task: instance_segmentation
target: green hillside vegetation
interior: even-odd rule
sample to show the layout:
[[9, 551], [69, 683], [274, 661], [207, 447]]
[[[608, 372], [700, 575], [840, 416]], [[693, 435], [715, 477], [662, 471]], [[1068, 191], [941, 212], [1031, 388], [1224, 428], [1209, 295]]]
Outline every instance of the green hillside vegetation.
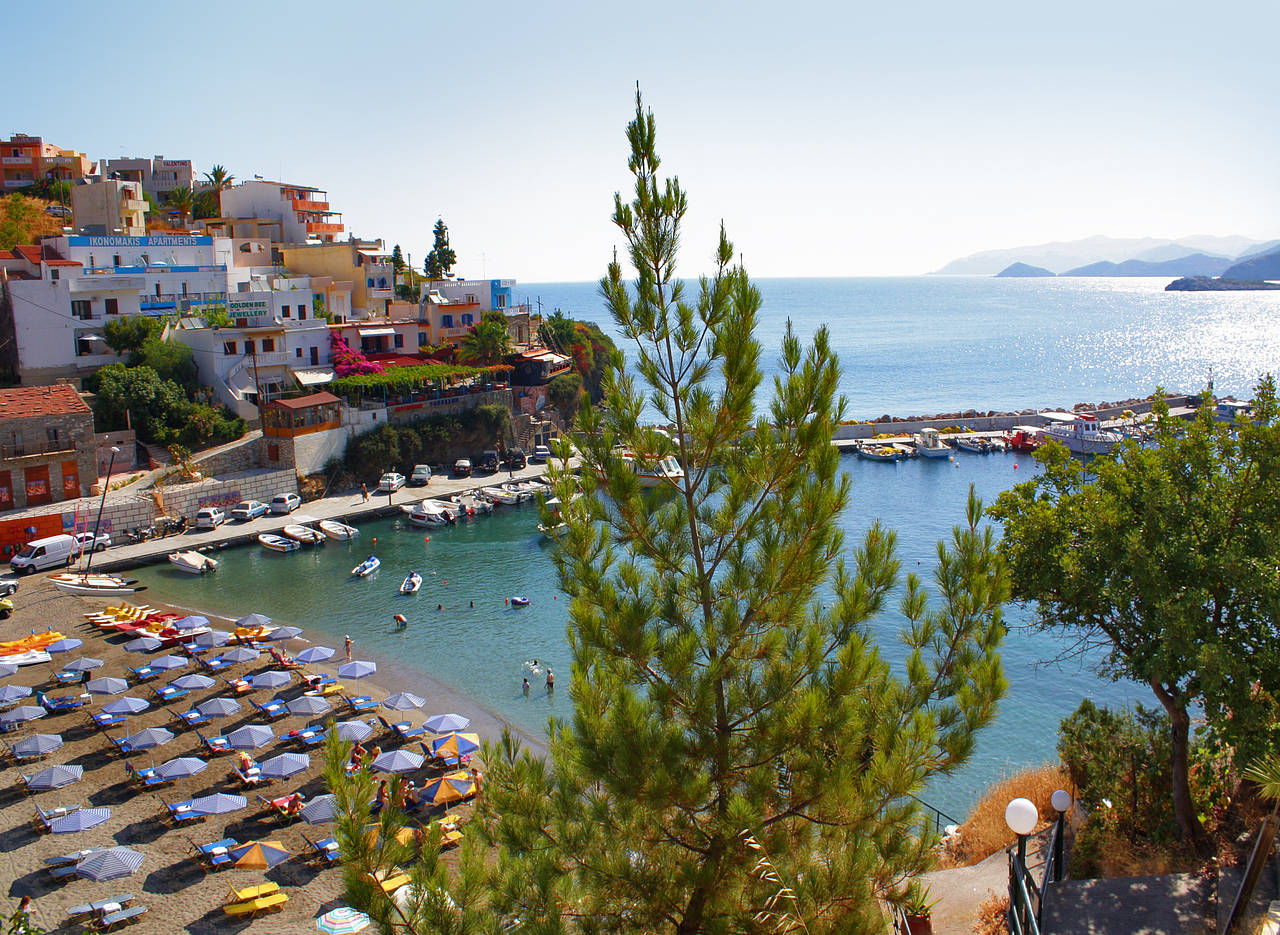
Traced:
[[41, 237], [62, 234], [62, 221], [47, 214], [45, 210], [52, 202], [15, 193], [0, 198], [0, 249], [7, 252], [17, 245], [37, 243]]

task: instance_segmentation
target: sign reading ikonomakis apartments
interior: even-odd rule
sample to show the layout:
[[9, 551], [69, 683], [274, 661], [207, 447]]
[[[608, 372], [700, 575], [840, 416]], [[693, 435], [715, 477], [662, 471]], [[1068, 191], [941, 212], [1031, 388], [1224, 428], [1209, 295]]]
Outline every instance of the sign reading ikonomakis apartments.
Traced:
[[190, 247], [211, 245], [213, 238], [209, 236], [171, 235], [137, 236], [103, 235], [89, 235], [68, 237], [68, 246], [91, 247]]

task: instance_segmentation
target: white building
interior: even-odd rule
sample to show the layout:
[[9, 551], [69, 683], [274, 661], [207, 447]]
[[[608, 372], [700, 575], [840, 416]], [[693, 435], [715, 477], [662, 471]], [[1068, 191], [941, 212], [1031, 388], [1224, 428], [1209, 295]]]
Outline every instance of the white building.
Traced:
[[305, 243], [309, 241], [333, 243], [344, 231], [340, 213], [331, 211], [326, 191], [312, 187], [253, 178], [224, 190], [220, 194], [220, 212], [223, 218], [233, 219], [237, 218], [280, 221], [284, 243]]
[[140, 158], [121, 158], [105, 160], [101, 163], [101, 173], [104, 178], [110, 178], [114, 174], [119, 179], [139, 182], [146, 193], [163, 203], [171, 190], [185, 187], [195, 192], [195, 175], [191, 160], [168, 159], [156, 154], [152, 159]]

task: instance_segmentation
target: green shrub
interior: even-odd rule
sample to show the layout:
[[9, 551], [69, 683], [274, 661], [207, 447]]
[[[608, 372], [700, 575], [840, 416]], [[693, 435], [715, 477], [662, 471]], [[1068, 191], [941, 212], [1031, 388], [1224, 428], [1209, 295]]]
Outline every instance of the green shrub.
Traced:
[[342, 466], [355, 478], [369, 479], [391, 469], [406, 472], [416, 463], [448, 463], [459, 457], [468, 456], [486, 448], [492, 448], [510, 435], [511, 417], [508, 408], [500, 404], [487, 404], [460, 414], [429, 417], [405, 424], [385, 424], [353, 439], [348, 445]]

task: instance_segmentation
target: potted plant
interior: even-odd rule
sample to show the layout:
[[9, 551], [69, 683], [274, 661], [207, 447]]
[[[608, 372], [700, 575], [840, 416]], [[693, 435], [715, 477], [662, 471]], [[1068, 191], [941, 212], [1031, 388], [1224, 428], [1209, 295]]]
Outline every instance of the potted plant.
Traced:
[[902, 905], [906, 920], [909, 935], [932, 935], [931, 910], [938, 900], [930, 900], [930, 887], [922, 885], [918, 879], [913, 879], [908, 885]]

